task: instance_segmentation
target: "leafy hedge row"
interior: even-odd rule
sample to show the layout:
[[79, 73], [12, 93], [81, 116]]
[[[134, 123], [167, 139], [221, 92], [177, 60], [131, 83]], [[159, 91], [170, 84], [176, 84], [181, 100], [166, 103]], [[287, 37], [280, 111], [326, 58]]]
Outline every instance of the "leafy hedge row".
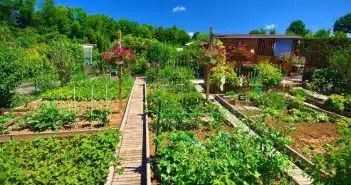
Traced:
[[118, 140], [118, 132], [111, 130], [106, 130], [90, 136], [82, 135], [71, 138], [61, 139], [55, 137], [43, 138], [39, 138], [32, 140], [28, 140], [21, 142], [11, 141], [0, 145], [0, 184], [6, 185], [21, 184], [64, 184], [68, 185], [89, 184], [104, 184], [107, 176], [109, 172], [108, 168], [111, 161], [117, 162], [114, 156], [115, 147]]

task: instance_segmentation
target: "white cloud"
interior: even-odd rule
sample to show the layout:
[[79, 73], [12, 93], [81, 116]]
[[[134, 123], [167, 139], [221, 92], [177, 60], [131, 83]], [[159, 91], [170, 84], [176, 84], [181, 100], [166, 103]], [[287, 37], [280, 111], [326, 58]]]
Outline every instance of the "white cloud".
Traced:
[[186, 8], [183, 6], [176, 6], [178, 7], [175, 7], [171, 10], [175, 13], [180, 12], [182, 12], [186, 11]]
[[194, 36], [194, 32], [188, 32], [188, 34], [191, 38], [192, 37]]
[[278, 26], [274, 24], [267, 24], [269, 25], [265, 25], [264, 29], [268, 30], [272, 30], [276, 28]]

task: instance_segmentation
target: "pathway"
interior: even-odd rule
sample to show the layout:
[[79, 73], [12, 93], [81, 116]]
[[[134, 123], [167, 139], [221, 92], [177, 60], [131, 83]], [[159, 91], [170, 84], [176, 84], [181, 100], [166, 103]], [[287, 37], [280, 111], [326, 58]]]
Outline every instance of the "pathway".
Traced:
[[120, 161], [122, 166], [124, 170], [122, 175], [115, 173], [113, 178], [112, 185], [135, 185], [146, 184], [146, 170], [145, 151], [146, 145], [145, 138], [143, 114], [144, 110], [143, 105], [143, 101], [144, 97], [143, 92], [144, 78], [140, 77], [137, 77], [135, 82], [131, 96], [129, 108], [126, 113], [127, 115], [125, 124], [124, 126], [122, 122], [121, 130], [123, 130], [123, 136], [121, 146], [119, 152]]

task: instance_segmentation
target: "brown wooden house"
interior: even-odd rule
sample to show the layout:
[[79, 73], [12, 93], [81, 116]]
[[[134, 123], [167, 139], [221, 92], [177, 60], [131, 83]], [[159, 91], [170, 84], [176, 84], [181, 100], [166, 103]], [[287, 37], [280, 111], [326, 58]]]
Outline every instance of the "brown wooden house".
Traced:
[[[227, 52], [227, 62], [232, 63], [237, 67], [244, 65], [253, 65], [261, 61], [268, 61], [273, 64], [278, 65], [285, 69], [287, 72], [287, 74], [290, 74], [292, 67], [291, 63], [281, 61], [278, 57], [281, 53], [286, 52], [298, 54], [298, 49], [299, 41], [302, 37], [297, 36], [277, 35], [260, 35], [238, 34], [215, 34], [214, 38], [219, 40], [223, 43], [226, 48]], [[236, 52], [243, 49], [246, 54], [242, 54], [242, 52]]]

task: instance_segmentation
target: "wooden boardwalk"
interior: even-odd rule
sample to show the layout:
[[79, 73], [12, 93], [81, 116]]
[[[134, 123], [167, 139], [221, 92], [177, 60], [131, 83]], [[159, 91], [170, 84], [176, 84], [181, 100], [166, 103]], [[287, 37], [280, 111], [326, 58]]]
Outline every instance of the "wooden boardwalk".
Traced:
[[131, 93], [130, 107], [127, 113], [126, 111], [127, 116], [125, 125], [122, 125], [123, 135], [120, 149], [118, 154], [120, 158], [121, 164], [123, 168], [123, 174], [121, 175], [115, 173], [112, 181], [112, 185], [135, 185], [146, 184], [146, 161], [145, 152], [146, 146], [145, 135], [146, 131], [144, 125], [144, 120], [143, 116], [144, 110], [144, 106], [143, 102], [144, 98], [143, 92], [144, 80], [142, 77], [137, 77], [134, 85], [132, 95]]

